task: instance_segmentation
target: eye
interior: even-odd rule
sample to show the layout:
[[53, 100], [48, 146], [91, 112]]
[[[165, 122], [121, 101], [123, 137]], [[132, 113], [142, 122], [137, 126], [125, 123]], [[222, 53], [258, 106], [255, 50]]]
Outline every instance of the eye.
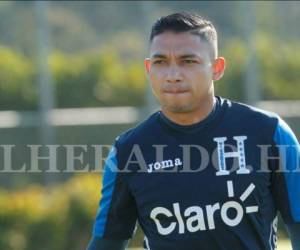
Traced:
[[186, 59], [182, 61], [187, 64], [193, 64], [198, 62], [195, 60], [190, 59]]
[[152, 62], [154, 63], [152, 64], [157, 64], [155, 65], [159, 64], [162, 64], [166, 62], [163, 60], [156, 60]]

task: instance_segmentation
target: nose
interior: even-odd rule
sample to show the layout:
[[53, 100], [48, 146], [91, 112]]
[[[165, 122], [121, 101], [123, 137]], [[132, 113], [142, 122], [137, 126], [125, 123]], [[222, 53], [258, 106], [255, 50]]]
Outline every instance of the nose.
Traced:
[[166, 81], [170, 83], [177, 83], [182, 81], [182, 74], [179, 67], [176, 65], [173, 64], [169, 66], [166, 73]]

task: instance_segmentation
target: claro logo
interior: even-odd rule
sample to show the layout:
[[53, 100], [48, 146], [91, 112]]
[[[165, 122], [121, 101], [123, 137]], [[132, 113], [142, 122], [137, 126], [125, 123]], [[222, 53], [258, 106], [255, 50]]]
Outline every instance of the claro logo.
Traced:
[[[154, 220], [158, 231], [162, 235], [166, 235], [171, 234], [175, 229], [179, 234], [183, 234], [187, 231], [192, 232], [209, 230], [213, 230], [216, 228], [214, 218], [215, 213], [220, 213], [223, 222], [227, 225], [233, 227], [238, 225], [242, 220], [245, 213], [253, 213], [258, 211], [258, 206], [249, 206], [244, 208], [241, 203], [245, 201], [255, 188], [255, 185], [251, 183], [239, 198], [241, 202], [238, 202], [233, 200], [225, 202], [224, 204], [216, 203], [212, 205], [207, 205], [203, 208], [199, 206], [193, 206], [186, 208], [183, 212], [178, 202], [172, 204], [174, 208], [170, 211], [169, 209], [162, 207], [157, 207], [152, 210], [150, 214], [150, 218]], [[232, 181], [227, 181], [227, 185], [228, 197], [230, 198], [234, 197], [234, 192], [233, 185]], [[160, 219], [164, 220], [163, 217], [174, 218], [172, 222], [167, 225], [165, 223], [161, 223]], [[235, 210], [235, 213], [231, 213], [229, 217], [228, 211], [232, 209]], [[206, 217], [207, 223], [206, 225], [205, 219]]]

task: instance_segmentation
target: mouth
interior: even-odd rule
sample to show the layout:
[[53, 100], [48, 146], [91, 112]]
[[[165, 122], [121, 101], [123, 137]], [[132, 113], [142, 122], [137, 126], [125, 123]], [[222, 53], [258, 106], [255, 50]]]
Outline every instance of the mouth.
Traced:
[[169, 94], [178, 94], [187, 93], [188, 91], [188, 89], [180, 87], [170, 87], [172, 88], [167, 88], [163, 90], [164, 93]]
[[189, 92], [188, 91], [188, 90], [174, 89], [170, 89], [172, 90], [168, 90], [164, 91], [164, 93], [169, 94], [181, 94]]

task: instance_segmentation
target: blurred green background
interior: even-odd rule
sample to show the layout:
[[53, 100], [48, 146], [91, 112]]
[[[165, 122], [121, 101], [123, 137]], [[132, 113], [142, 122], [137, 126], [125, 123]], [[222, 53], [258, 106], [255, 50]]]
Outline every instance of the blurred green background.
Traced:
[[[36, 144], [77, 145], [86, 145], [84, 156], [84, 160], [92, 169], [93, 158], [92, 145], [111, 144], [118, 134], [134, 125], [158, 108], [147, 83], [142, 61], [148, 52], [148, 39], [151, 25], [157, 17], [184, 10], [195, 12], [211, 20], [216, 26], [219, 37], [219, 54], [227, 58], [227, 68], [223, 79], [216, 83], [216, 94], [277, 112], [287, 121], [299, 137], [300, 133], [300, 40], [300, 4], [295, 1], [269, 1], [265, 2], [229, 1], [127, 1], [123, 2], [69, 1], [38, 2], [2, 1], [0, 6], [0, 131], [1, 145], [15, 145], [12, 162], [15, 173], [5, 171], [3, 160], [4, 152], [0, 149], [0, 206], [0, 249], [13, 250], [75, 250], [84, 249], [90, 237], [100, 195], [101, 175], [96, 173], [65, 173], [66, 157], [63, 151], [57, 157], [57, 168], [62, 171], [51, 175], [45, 171], [41, 173], [17, 172], [25, 162], [30, 165], [27, 146]], [[139, 230], [131, 244], [135, 247], [141, 246], [142, 234]], [[281, 222], [279, 234], [282, 243], [288, 238]], [[83, 165], [77, 162], [78, 172]], [[279, 245], [279, 250], [290, 249]], [[47, 155], [47, 151], [41, 151], [41, 155]], [[48, 165], [41, 161], [41, 166]]]

